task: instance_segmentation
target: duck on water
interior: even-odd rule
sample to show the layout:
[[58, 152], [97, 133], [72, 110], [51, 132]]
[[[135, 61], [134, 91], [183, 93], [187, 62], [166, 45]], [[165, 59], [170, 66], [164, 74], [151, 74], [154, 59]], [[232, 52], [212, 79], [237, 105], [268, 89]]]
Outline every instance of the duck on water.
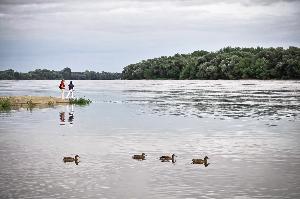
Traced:
[[171, 159], [172, 163], [175, 163], [176, 162], [175, 157], [178, 157], [174, 154], [171, 156], [162, 156], [159, 158], [161, 161], [162, 162], [169, 162]]
[[192, 163], [190, 164], [204, 164], [206, 168], [209, 164], [207, 161], [207, 159], [210, 159], [206, 156], [205, 155], [204, 159], [192, 159]]
[[71, 162], [75, 162], [76, 165], [78, 165], [79, 161], [79, 157], [80, 159], [79, 155], [75, 155], [74, 159], [73, 157], [64, 157], [63, 160], [64, 163]]
[[138, 160], [145, 160], [145, 155], [146, 157], [145, 153], [140, 154], [142, 155], [133, 155], [132, 158]]

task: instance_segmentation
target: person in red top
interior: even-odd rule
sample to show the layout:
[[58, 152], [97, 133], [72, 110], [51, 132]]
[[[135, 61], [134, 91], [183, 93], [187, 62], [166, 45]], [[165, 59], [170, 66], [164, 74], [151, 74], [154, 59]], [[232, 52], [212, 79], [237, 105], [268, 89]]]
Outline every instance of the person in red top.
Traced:
[[65, 99], [64, 94], [65, 84], [64, 83], [64, 79], [62, 79], [60, 83], [59, 88], [61, 91], [61, 98], [64, 99]]

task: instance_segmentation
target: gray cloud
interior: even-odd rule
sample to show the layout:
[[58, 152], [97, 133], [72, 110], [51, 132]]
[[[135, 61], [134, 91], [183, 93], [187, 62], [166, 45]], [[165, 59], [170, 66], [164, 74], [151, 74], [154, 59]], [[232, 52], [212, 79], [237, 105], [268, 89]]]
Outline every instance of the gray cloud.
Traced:
[[87, 68], [95, 70], [120, 71], [125, 65], [144, 59], [164, 55], [189, 52], [200, 49], [213, 50], [229, 45], [234, 46], [280, 46], [299, 45], [300, 21], [300, 14], [298, 10], [300, 2], [289, 0], [282, 1], [278, 0], [246, 0], [242, 1], [232, 0], [218, 0], [214, 1], [202, 0], [118, 0], [111, 1], [107, 0], [97, 1], [61, 0], [30, 0], [26, 1], [18, 0], [0, 0], [0, 68], [14, 67], [18, 69], [27, 70], [40, 66], [45, 66], [60, 68], [67, 65], [77, 70], [83, 70]]

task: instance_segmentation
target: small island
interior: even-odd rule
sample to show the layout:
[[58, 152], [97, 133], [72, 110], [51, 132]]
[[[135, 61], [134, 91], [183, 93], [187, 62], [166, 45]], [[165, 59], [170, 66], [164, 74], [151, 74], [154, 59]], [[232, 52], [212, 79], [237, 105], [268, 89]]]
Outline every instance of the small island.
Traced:
[[20, 108], [25, 107], [23, 108], [43, 107], [49, 107], [57, 105], [75, 104], [82, 105], [86, 105], [91, 103], [91, 100], [83, 98], [69, 99], [63, 99], [55, 97], [49, 96], [0, 96], [0, 110], [8, 110], [14, 108]]

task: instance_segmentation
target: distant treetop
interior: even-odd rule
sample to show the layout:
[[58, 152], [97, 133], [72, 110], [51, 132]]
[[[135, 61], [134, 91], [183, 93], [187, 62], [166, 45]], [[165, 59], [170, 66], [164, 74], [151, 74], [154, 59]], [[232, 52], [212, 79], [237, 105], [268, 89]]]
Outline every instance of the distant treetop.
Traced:
[[57, 80], [62, 79], [71, 80], [108, 80], [121, 79], [121, 73], [114, 73], [106, 72], [102, 71], [101, 73], [87, 70], [84, 72], [72, 72], [70, 68], [67, 67], [60, 71], [49, 70], [45, 69], [37, 69], [33, 71], [31, 71], [27, 73], [23, 73], [17, 72], [11, 69], [3, 71], [0, 71], [0, 80]]
[[300, 79], [300, 49], [297, 47], [289, 47], [287, 50], [281, 47], [273, 48], [265, 48], [259, 47], [255, 48], [225, 47], [216, 52], [198, 51], [188, 54], [176, 54], [173, 56], [163, 56], [159, 58], [144, 60], [138, 63], [129, 65], [123, 68], [122, 79]]

